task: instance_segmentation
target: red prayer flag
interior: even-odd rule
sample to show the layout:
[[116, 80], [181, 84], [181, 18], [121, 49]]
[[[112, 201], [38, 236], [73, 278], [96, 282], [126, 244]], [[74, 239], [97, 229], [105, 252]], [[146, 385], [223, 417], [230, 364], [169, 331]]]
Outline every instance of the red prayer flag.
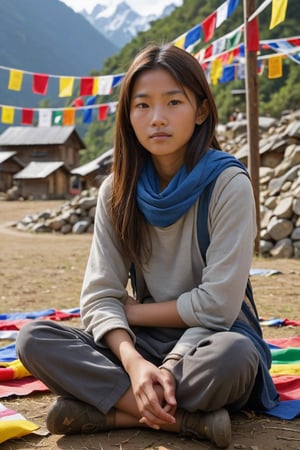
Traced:
[[204, 58], [205, 59], [206, 59], [212, 56], [213, 52], [213, 45], [211, 45], [205, 49]]
[[80, 107], [84, 106], [84, 102], [82, 98], [81, 97], [78, 97], [72, 102], [72, 106], [76, 107]]
[[248, 51], [252, 51], [255, 52], [259, 51], [259, 36], [258, 23], [257, 18], [254, 18], [253, 20], [248, 23], [248, 36], [247, 43]]
[[34, 74], [33, 77], [33, 85], [32, 90], [33, 88], [33, 93], [42, 95], [46, 95], [47, 91], [48, 85], [49, 76], [44, 74]]
[[203, 20], [202, 24], [202, 28], [204, 36], [204, 41], [206, 42], [210, 40], [213, 37], [216, 26], [216, 21], [217, 13], [215, 10], [213, 13], [209, 15], [206, 19]]
[[99, 106], [98, 111], [98, 120], [106, 120], [108, 112], [109, 106], [105, 104], [103, 104]]
[[21, 120], [21, 124], [26, 125], [32, 125], [33, 123], [34, 112], [33, 109], [29, 109], [23, 108], [22, 111]]
[[93, 95], [94, 79], [93, 77], [82, 77], [80, 81], [80, 95]]

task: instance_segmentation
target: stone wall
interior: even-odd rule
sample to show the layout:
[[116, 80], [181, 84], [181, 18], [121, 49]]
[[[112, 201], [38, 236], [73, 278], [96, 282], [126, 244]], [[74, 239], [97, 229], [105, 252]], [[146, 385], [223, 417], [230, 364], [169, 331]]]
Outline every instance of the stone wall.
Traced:
[[[294, 112], [286, 113], [278, 120], [271, 118], [260, 118], [260, 139], [259, 143], [260, 159], [260, 211], [261, 215], [260, 248], [262, 256], [287, 258], [300, 257], [300, 110]], [[25, 217], [14, 225], [18, 230], [38, 232], [82, 233], [87, 232], [93, 232], [94, 219], [97, 197], [97, 189], [91, 189], [65, 203], [57, 210], [53, 211], [47, 210], [40, 213]], [[233, 154], [247, 165], [248, 148], [247, 144], [246, 121], [228, 123], [225, 127], [220, 127], [219, 134], [223, 149]]]

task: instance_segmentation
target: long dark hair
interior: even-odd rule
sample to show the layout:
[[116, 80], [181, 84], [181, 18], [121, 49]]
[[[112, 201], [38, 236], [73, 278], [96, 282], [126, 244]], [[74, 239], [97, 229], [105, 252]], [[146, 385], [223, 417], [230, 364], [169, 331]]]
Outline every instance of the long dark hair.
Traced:
[[143, 165], [146, 159], [150, 157], [148, 152], [138, 141], [131, 124], [130, 117], [130, 110], [131, 98], [134, 84], [138, 76], [145, 71], [160, 68], [167, 70], [183, 88], [189, 88], [195, 95], [197, 106], [206, 101], [208, 112], [206, 120], [200, 125], [196, 125], [185, 154], [185, 163], [191, 170], [209, 148], [220, 148], [216, 135], [216, 128], [218, 117], [216, 106], [209, 86], [204, 73], [198, 61], [187, 52], [171, 44], [161, 46], [150, 45], [137, 55], [130, 66], [122, 82], [118, 103], [115, 128], [115, 139], [113, 165], [112, 169], [113, 175], [113, 184], [111, 204], [111, 212], [113, 224], [122, 246], [125, 255], [132, 261], [140, 264], [142, 249], [149, 255], [150, 250], [145, 221], [137, 206], [136, 199], [136, 186]]

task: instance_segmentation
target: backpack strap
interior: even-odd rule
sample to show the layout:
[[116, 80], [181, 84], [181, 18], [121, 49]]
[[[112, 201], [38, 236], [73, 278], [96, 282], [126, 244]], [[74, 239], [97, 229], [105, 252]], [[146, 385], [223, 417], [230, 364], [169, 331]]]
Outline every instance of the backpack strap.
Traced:
[[[216, 182], [215, 178], [203, 191], [199, 199], [198, 209], [197, 216], [197, 231], [198, 243], [199, 247], [203, 260], [206, 266], [206, 255], [207, 249], [210, 243], [210, 238], [208, 228], [208, 212], [211, 196]], [[251, 283], [248, 277], [245, 295], [249, 300], [255, 315], [255, 322], [259, 321], [259, 318], [253, 294]], [[249, 317], [253, 315], [249, 307], [244, 300], [242, 307], [243, 311], [247, 316], [253, 323], [253, 317]], [[260, 332], [260, 327], [256, 322], [255, 326]]]

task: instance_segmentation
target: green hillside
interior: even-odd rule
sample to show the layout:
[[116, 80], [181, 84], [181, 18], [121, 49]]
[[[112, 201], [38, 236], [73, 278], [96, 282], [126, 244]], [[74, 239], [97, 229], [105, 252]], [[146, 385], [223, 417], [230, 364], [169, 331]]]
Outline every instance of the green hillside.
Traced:
[[[178, 8], [169, 16], [153, 23], [151, 29], [146, 32], [141, 33], [118, 53], [106, 60], [103, 67], [102, 74], [111, 74], [125, 72], [133, 57], [144, 47], [150, 43], [170, 42], [196, 25], [200, 23], [219, 7], [223, 2], [219, 0], [206, 0], [204, 4], [198, 0], [185, 0], [183, 6]], [[295, 109], [300, 107], [300, 68], [298, 64], [286, 58], [283, 64], [283, 77], [276, 79], [268, 79], [266, 70], [259, 77], [259, 93], [260, 103], [259, 107], [261, 115], [269, 114], [277, 117], [284, 109]], [[271, 15], [271, 4], [259, 15], [259, 25], [260, 39], [273, 39], [293, 37], [299, 35], [300, 0], [289, 0], [286, 20], [270, 31], [269, 26]], [[89, 151], [82, 156], [85, 161], [95, 157], [113, 145], [113, 117], [109, 117], [109, 120], [104, 123], [94, 123], [90, 126], [85, 138]], [[226, 122], [231, 112], [236, 108], [245, 109], [244, 97], [232, 95], [231, 90], [244, 88], [244, 80], [236, 80], [228, 83], [222, 83], [212, 87], [220, 114], [220, 122]], [[228, 20], [223, 23], [216, 31], [213, 38], [214, 41], [243, 24], [243, 1], [241, 0], [239, 5]], [[210, 44], [201, 42], [200, 45], [205, 47]], [[257, 7], [263, 2], [257, 2]]]

